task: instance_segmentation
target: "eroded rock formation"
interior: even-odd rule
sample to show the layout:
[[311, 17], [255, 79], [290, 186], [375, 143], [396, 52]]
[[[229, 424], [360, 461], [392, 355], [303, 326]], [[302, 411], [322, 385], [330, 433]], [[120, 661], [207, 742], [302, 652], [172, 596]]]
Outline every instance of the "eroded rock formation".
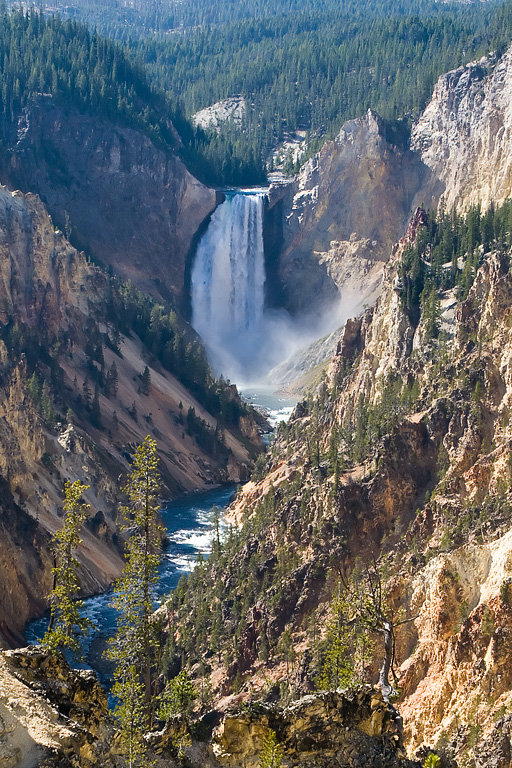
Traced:
[[382, 287], [383, 268], [391, 251], [391, 247], [405, 232], [409, 218], [416, 206], [436, 207], [442, 198], [446, 207], [466, 210], [470, 205], [480, 203], [483, 209], [501, 202], [512, 194], [512, 155], [510, 151], [512, 124], [512, 51], [511, 47], [499, 59], [493, 55], [443, 75], [436, 85], [430, 102], [412, 128], [410, 142], [405, 130], [393, 128], [371, 111], [361, 118], [347, 122], [334, 141], [327, 142], [319, 153], [307, 162], [292, 182], [271, 186], [270, 197], [274, 231], [279, 221], [283, 244], [276, 273], [280, 281], [285, 304], [292, 313], [320, 313], [333, 314], [344, 319], [374, 302]]
[[[271, 729], [275, 732], [282, 756], [282, 765], [288, 768], [355, 768], [363, 764], [369, 768], [416, 768], [420, 764], [406, 759], [402, 747], [399, 719], [395, 710], [384, 702], [381, 695], [367, 686], [347, 694], [326, 694], [306, 697], [287, 707], [256, 705], [226, 714], [215, 729], [210, 743], [195, 742], [186, 748], [186, 764], [191, 768], [249, 768], [259, 765], [264, 742]], [[106, 694], [92, 672], [71, 670], [60, 654], [50, 654], [32, 646], [15, 652], [0, 653], [0, 764], [6, 768], [63, 768], [67, 766], [94, 768], [101, 764], [107, 768], [126, 765], [123, 749], [115, 730], [115, 724], [107, 712]], [[158, 768], [182, 765], [168, 736], [172, 731], [172, 724], [169, 729], [153, 733], [149, 739], [153, 751], [148, 755]]]
[[367, 304], [373, 303], [379, 291], [383, 265], [387, 259], [390, 247], [401, 235], [409, 217], [413, 198], [422, 181], [422, 167], [413, 154], [407, 151], [402, 138], [392, 135], [385, 123], [370, 109], [364, 117], [345, 123], [335, 140], [327, 142], [319, 153], [308, 161], [291, 184], [271, 186], [269, 196], [271, 209], [276, 206], [282, 217], [283, 245], [279, 261], [279, 278], [284, 288], [287, 308], [294, 313], [321, 313], [329, 303], [338, 304], [340, 292], [344, 299], [344, 319]]

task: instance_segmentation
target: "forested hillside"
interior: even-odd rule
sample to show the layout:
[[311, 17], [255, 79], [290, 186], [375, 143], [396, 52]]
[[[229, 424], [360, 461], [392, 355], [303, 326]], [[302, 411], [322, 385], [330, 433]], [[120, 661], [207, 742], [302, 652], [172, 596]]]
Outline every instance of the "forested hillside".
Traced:
[[180, 123], [178, 110], [151, 86], [142, 67], [133, 61], [113, 42], [89, 31], [85, 25], [71, 21], [64, 21], [57, 16], [46, 17], [35, 10], [25, 13], [21, 8], [8, 13], [4, 10], [0, 17], [0, 50], [2, 138], [6, 142], [13, 138], [11, 134], [17, 126], [17, 119], [21, 111], [36, 94], [49, 94], [62, 105], [93, 113], [144, 131], [158, 144], [176, 148], [177, 140], [170, 128], [169, 120]]
[[176, 4], [162, 0], [158, 4], [109, 2], [63, 5], [63, 11], [83, 19], [125, 42], [127, 49], [146, 63], [149, 75], [170, 94], [173, 105], [180, 101], [189, 117], [198, 110], [233, 95], [244, 96], [249, 107], [241, 126], [227, 123], [218, 131], [188, 137], [195, 150], [189, 154], [189, 162], [200, 177], [215, 183], [259, 183], [264, 179], [265, 165], [274, 146], [296, 130], [307, 131], [311, 153], [328, 136], [333, 136], [345, 120], [359, 116], [370, 107], [386, 118], [408, 121], [422, 109], [439, 74], [508, 44], [512, 35], [512, 4], [440, 4], [426, 0], [415, 2], [346, 3], [273, 0], [250, 5], [241, 2]]

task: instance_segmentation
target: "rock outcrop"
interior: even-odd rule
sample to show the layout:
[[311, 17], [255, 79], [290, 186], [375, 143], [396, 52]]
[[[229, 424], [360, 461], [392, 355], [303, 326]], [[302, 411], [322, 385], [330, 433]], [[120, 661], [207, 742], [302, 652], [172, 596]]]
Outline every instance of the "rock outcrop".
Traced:
[[92, 671], [71, 670], [61, 655], [47, 653], [38, 648], [28, 648], [18, 652], [0, 654], [0, 764], [6, 768], [60, 768], [66, 766], [76, 766], [82, 768], [95, 768], [100, 764], [109, 768], [123, 763], [116, 759], [115, 735], [112, 721], [107, 716], [107, 697]]
[[422, 161], [430, 170], [419, 193], [424, 205], [436, 205], [441, 195], [448, 209], [454, 206], [463, 211], [470, 205], [480, 203], [485, 210], [491, 202], [497, 204], [512, 195], [512, 156], [510, 149], [512, 134], [512, 47], [498, 59], [493, 55], [443, 75], [436, 84], [432, 98], [412, 130], [411, 148], [420, 155]]
[[185, 285], [188, 257], [197, 232], [216, 206], [216, 193], [195, 179], [177, 156], [156, 147], [147, 136], [135, 130], [114, 125], [107, 120], [76, 112], [66, 113], [48, 96], [41, 96], [29, 104], [20, 117], [16, 139], [3, 157], [7, 158], [1, 172], [1, 180], [12, 188], [40, 195], [53, 219], [77, 247], [84, 250], [99, 263], [113, 267], [116, 273], [132, 281], [151, 295], [172, 300], [185, 307], [188, 300]]
[[260, 764], [260, 756], [270, 729], [274, 731], [282, 754], [282, 765], [288, 768], [350, 768], [362, 765], [372, 768], [394, 767], [399, 768], [414, 768], [420, 764], [407, 759], [401, 748], [400, 720], [396, 711], [383, 701], [381, 694], [368, 686], [351, 692], [321, 694], [307, 696], [284, 708], [268, 705], [249, 705], [244, 713], [227, 714], [213, 736], [213, 750], [219, 765], [228, 768], [256, 768]]
[[[384, 702], [380, 693], [367, 686], [345, 694], [341, 692], [308, 696], [285, 708], [269, 705], [255, 704], [223, 716], [210, 741], [193, 743], [186, 748], [186, 764], [191, 768], [251, 768], [259, 765], [264, 742], [271, 728], [275, 733], [285, 768], [356, 768], [363, 765], [373, 768], [419, 768], [419, 763], [407, 759], [402, 749], [401, 722], [393, 708]], [[0, 764], [6, 768], [95, 768], [100, 764], [108, 768], [125, 765], [122, 746], [107, 708], [107, 697], [93, 672], [70, 669], [60, 654], [51, 654], [36, 646], [0, 654]], [[168, 729], [150, 734], [148, 741], [153, 750], [149, 757], [158, 768], [171, 768], [184, 762], [176, 759], [175, 750], [167, 738]]]

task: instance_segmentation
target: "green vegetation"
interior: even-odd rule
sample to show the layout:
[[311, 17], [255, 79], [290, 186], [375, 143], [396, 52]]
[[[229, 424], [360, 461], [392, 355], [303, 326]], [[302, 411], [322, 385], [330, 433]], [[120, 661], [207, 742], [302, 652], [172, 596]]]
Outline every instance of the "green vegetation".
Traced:
[[241, 127], [228, 121], [219, 133], [197, 134], [196, 147], [218, 175], [231, 175], [232, 183], [238, 183], [243, 174], [254, 183], [261, 181], [254, 164], [269, 157], [272, 146], [297, 130], [306, 130], [311, 152], [318, 149], [323, 139], [335, 135], [344, 121], [361, 116], [370, 107], [389, 120], [389, 139], [400, 144], [407, 141], [407, 122], [420, 112], [430, 95], [438, 75], [510, 42], [512, 27], [512, 6], [485, 9], [472, 5], [446, 6], [441, 12], [437, 4], [413, 3], [406, 12], [399, 4], [342, 3], [327, 2], [313, 9], [309, 3], [297, 3], [286, 12], [262, 14], [236, 21], [190, 28], [179, 35], [144, 37], [129, 45], [148, 65], [150, 73], [172, 94], [181, 96], [187, 116], [228, 96], [241, 95], [250, 107]]
[[268, 734], [263, 741], [263, 748], [260, 757], [259, 768], [280, 768], [282, 761], [283, 750], [278, 741], [276, 733], [271, 728]]
[[[389, 120], [389, 139], [400, 144], [407, 140], [407, 122], [422, 109], [438, 76], [443, 72], [508, 43], [512, 33], [512, 4], [488, 7], [448, 5], [442, 9], [426, 0], [412, 4], [329, 2], [316, 6], [302, 0], [290, 4], [274, 0], [251, 10], [246, 5], [159, 4], [157, 8], [120, 9], [111, 4], [87, 3], [72, 9], [67, 3], [63, 11], [125, 41], [124, 49], [74, 21], [19, 11], [3, 15], [0, 40], [7, 54], [2, 60], [4, 132], [14, 126], [18, 113], [35, 94], [48, 93], [64, 105], [93, 112], [145, 131], [160, 147], [177, 149], [166, 119], [170, 115], [184, 142], [183, 155], [192, 170], [202, 179], [219, 184], [263, 183], [266, 162], [275, 144], [299, 129], [307, 132], [310, 155], [326, 137], [333, 136], [345, 120], [362, 115], [370, 106]], [[193, 130], [183, 117], [226, 97], [240, 94], [249, 106], [241, 127], [227, 120], [220, 131]], [[180, 34], [169, 35], [167, 29], [181, 29]], [[12, 50], [22, 51], [22, 56], [9, 54]]]
[[[409, 122], [423, 107], [439, 74], [494, 50], [502, 51], [512, 36], [512, 4], [438, 4], [429, 0], [364, 2], [325, 0], [267, 0], [256, 4], [215, 2], [173, 3], [163, 0], [151, 4], [142, 2], [128, 6], [110, 1], [74, 3], [57, 0], [50, 8], [60, 7], [74, 21], [46, 20], [34, 12], [28, 22], [18, 10], [10, 23], [4, 14], [4, 46], [24, 53], [4, 60], [4, 109], [10, 120], [30, 95], [44, 91], [81, 109], [89, 109], [143, 129], [163, 146], [176, 146], [164, 117], [170, 115], [184, 143], [183, 154], [192, 170], [203, 180], [218, 184], [258, 184], [265, 179], [266, 163], [274, 146], [298, 130], [305, 132], [309, 147], [306, 157], [318, 149], [325, 138], [334, 136], [345, 120], [359, 117], [370, 107], [387, 119], [388, 138], [399, 145], [407, 142]], [[218, 131], [193, 130], [183, 117], [230, 96], [243, 96], [248, 108], [240, 126], [228, 120]], [[77, 18], [119, 40], [118, 46], [86, 31]]]
[[407, 248], [403, 254], [400, 269], [400, 295], [402, 307], [406, 310], [412, 323], [417, 325], [422, 314], [428, 336], [433, 339], [439, 335], [439, 291], [455, 288], [458, 301], [464, 301], [467, 297], [484, 254], [495, 248], [508, 249], [512, 244], [512, 201], [508, 200], [498, 207], [492, 205], [482, 214], [479, 204], [472, 206], [464, 217], [454, 210], [447, 212], [442, 208], [429, 214], [418, 228], [414, 244]]
[[74, 21], [64, 21], [58, 16], [45, 16], [34, 9], [25, 13], [21, 8], [8, 13], [4, 9], [0, 14], [0, 68], [2, 84], [0, 94], [0, 118], [1, 136], [4, 142], [10, 142], [12, 130], [16, 130], [19, 115], [30, 100], [41, 94], [47, 94], [63, 106], [93, 113], [144, 131], [161, 147], [176, 147], [176, 141], [167, 122], [171, 117], [180, 128], [181, 117], [166, 98], [151, 86], [143, 70], [113, 42], [90, 32], [84, 25]]
[[327, 623], [326, 637], [323, 644], [321, 673], [317, 680], [317, 689], [322, 690], [334, 691], [339, 688], [344, 689], [351, 686], [355, 679], [353, 654], [356, 631], [354, 623], [350, 621], [352, 611], [349, 598], [346, 590], [342, 588], [337, 590], [337, 594], [332, 599], [330, 608], [331, 616]]
[[83, 602], [78, 599], [79, 585], [77, 573], [79, 564], [74, 554], [81, 542], [80, 533], [89, 506], [81, 501], [82, 493], [89, 488], [78, 481], [72, 483], [68, 481], [65, 485], [65, 498], [64, 507], [65, 517], [63, 527], [53, 535], [52, 548], [55, 564], [52, 570], [54, 582], [50, 597], [50, 620], [48, 628], [41, 642], [50, 649], [70, 649], [77, 657], [81, 657], [81, 638], [89, 632], [91, 622], [79, 613]]
[[110, 641], [108, 657], [115, 662], [114, 685], [112, 691], [119, 701], [114, 713], [119, 718], [121, 739], [128, 753], [130, 765], [144, 764], [146, 748], [143, 735], [153, 722], [154, 714], [155, 689], [153, 676], [157, 646], [156, 634], [157, 626], [152, 619], [154, 604], [154, 590], [160, 558], [162, 531], [158, 514], [158, 497], [160, 484], [157, 469], [156, 442], [148, 436], [136, 451], [125, 491], [129, 500], [129, 506], [124, 509], [124, 530], [130, 534], [126, 548], [126, 565], [122, 575], [115, 585], [113, 605], [119, 611], [116, 633]]
[[178, 716], [187, 722], [197, 697], [197, 691], [191, 680], [190, 676], [186, 670], [182, 670], [176, 677], [169, 681], [161, 697], [161, 703], [158, 713], [159, 719], [166, 720], [173, 716]]

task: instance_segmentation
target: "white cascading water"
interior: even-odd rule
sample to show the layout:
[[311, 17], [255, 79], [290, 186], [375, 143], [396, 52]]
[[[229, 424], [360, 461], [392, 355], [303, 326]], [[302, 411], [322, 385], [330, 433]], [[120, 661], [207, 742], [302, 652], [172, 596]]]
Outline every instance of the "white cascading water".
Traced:
[[265, 269], [263, 243], [263, 217], [265, 194], [238, 192], [227, 196], [226, 200], [216, 209], [206, 232], [199, 244], [191, 275], [192, 324], [205, 343], [216, 371], [236, 380], [248, 380], [258, 371], [264, 322]]

